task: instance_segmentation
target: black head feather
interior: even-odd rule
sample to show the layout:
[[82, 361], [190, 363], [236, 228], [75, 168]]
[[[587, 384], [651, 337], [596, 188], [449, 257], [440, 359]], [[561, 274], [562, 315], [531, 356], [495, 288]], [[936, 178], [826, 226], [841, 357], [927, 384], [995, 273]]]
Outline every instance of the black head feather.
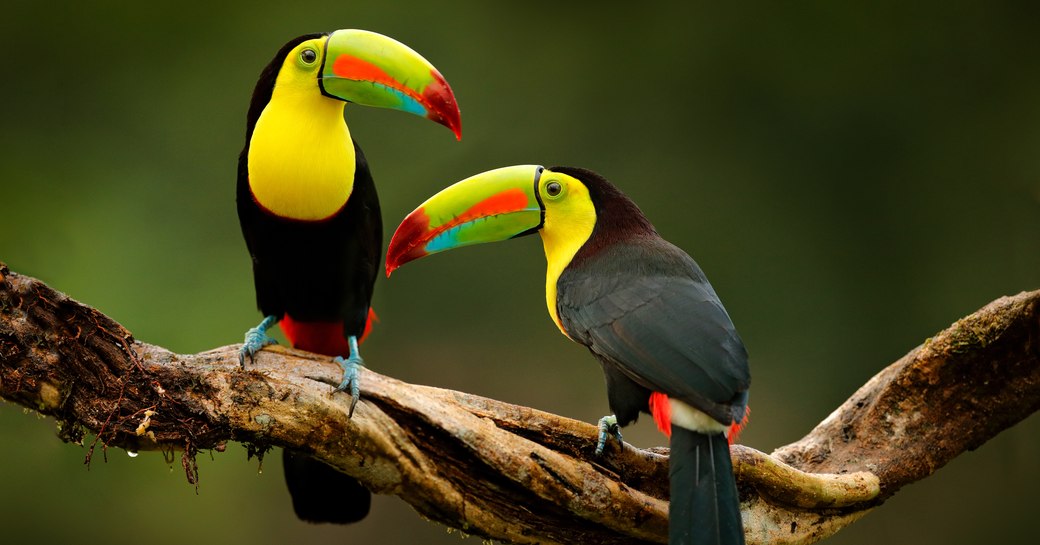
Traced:
[[658, 237], [656, 230], [635, 202], [608, 180], [594, 171], [577, 167], [554, 166], [547, 170], [568, 175], [580, 181], [587, 187], [596, 212], [596, 223], [590, 237], [575, 256], [573, 262], [579, 262], [598, 253], [603, 248], [636, 237]]

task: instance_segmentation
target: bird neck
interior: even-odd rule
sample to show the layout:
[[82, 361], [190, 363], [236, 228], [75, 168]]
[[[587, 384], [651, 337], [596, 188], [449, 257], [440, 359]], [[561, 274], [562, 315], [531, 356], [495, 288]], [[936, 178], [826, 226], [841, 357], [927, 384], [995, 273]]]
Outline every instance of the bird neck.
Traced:
[[271, 99], [260, 115], [253, 130], [249, 145], [248, 164], [249, 186], [255, 200], [264, 208], [280, 217], [309, 221], [326, 219], [340, 210], [346, 203], [352, 191], [356, 165], [354, 145], [343, 117], [343, 102], [325, 97], [313, 90], [281, 89], [276, 85]]
[[557, 308], [557, 287], [560, 275], [572, 262], [574, 257], [581, 248], [592, 236], [596, 223], [596, 213], [592, 201], [587, 199], [573, 199], [575, 208], [564, 214], [546, 214], [545, 223], [540, 232], [547, 261], [546, 286], [546, 300], [548, 311], [554, 322], [563, 334], [569, 337], [560, 320]]

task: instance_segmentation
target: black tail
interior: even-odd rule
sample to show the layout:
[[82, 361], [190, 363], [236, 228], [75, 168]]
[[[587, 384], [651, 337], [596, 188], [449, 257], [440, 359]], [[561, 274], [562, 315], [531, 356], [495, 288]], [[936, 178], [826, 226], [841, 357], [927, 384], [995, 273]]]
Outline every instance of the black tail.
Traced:
[[286, 450], [282, 453], [285, 478], [297, 517], [308, 522], [345, 524], [360, 521], [369, 513], [371, 501], [371, 493], [355, 479], [306, 454]]
[[735, 479], [733, 475], [727, 439], [723, 433], [707, 435], [673, 425], [671, 438], [670, 477], [669, 545], [741, 545], [745, 543]]

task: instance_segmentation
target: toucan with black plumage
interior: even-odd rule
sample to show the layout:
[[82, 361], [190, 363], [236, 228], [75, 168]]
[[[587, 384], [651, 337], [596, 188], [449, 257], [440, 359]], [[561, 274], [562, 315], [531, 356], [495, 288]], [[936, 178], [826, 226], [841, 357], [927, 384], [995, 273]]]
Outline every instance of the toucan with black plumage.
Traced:
[[600, 421], [601, 431], [597, 452], [602, 452], [609, 431], [620, 439], [619, 427], [635, 421], [641, 411], [650, 413], [664, 433], [671, 434], [669, 536], [670, 544], [742, 544], [744, 533], [727, 440], [745, 422], [750, 376], [746, 350], [726, 310], [698, 264], [685, 252], [662, 238], [636, 204], [606, 179], [588, 169], [523, 165], [493, 170], [468, 178], [433, 196], [404, 219], [390, 242], [386, 264], [387, 274], [406, 262], [449, 249], [540, 233], [547, 259], [546, 298], [549, 314], [563, 334], [588, 348], [603, 366], [611, 415]]
[[[338, 390], [351, 393], [351, 415], [359, 398], [358, 367], [363, 364], [358, 347], [373, 320], [370, 304], [382, 250], [382, 221], [375, 186], [366, 160], [344, 120], [344, 104], [350, 103], [401, 110], [422, 116], [446, 126], [461, 138], [460, 114], [452, 91], [437, 69], [412, 49], [388, 37], [372, 32], [353, 29], [301, 36], [286, 43], [261, 73], [247, 115], [246, 143], [238, 162], [237, 205], [241, 227], [252, 261], [257, 304], [265, 319], [247, 332], [240, 356], [243, 367], [265, 346], [274, 342], [267, 332], [277, 322], [293, 347], [335, 357], [344, 372]], [[285, 475], [297, 515], [306, 521], [346, 523], [362, 519], [369, 511], [371, 493], [357, 481], [302, 453], [284, 452]]]

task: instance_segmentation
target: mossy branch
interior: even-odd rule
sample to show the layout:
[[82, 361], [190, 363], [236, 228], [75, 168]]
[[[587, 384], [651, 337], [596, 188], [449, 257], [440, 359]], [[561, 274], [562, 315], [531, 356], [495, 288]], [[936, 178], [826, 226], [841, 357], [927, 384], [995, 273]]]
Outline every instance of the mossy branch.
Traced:
[[[179, 450], [189, 482], [195, 483], [194, 453], [237, 440], [262, 449], [277, 445], [311, 453], [360, 480], [375, 492], [398, 495], [423, 515], [469, 533], [516, 543], [665, 543], [667, 532], [667, 452], [611, 443], [604, 457], [594, 456], [595, 426], [540, 411], [455, 391], [405, 383], [365, 369], [361, 375], [362, 399], [352, 419], [347, 417], [349, 397], [331, 392], [340, 368], [328, 358], [278, 347], [265, 349], [247, 370], [238, 366], [237, 345], [185, 356], [137, 341], [120, 324], [35, 280], [12, 272], [0, 262], [0, 396], [59, 419], [65, 440], [81, 441], [88, 430], [104, 444], [133, 449]], [[804, 438], [769, 455], [739, 445], [732, 447], [748, 543], [810, 543], [826, 537], [878, 506], [903, 486], [929, 475], [963, 451], [975, 448], [1038, 409], [1040, 398], [1040, 290], [1000, 299], [943, 331], [879, 373]]]

